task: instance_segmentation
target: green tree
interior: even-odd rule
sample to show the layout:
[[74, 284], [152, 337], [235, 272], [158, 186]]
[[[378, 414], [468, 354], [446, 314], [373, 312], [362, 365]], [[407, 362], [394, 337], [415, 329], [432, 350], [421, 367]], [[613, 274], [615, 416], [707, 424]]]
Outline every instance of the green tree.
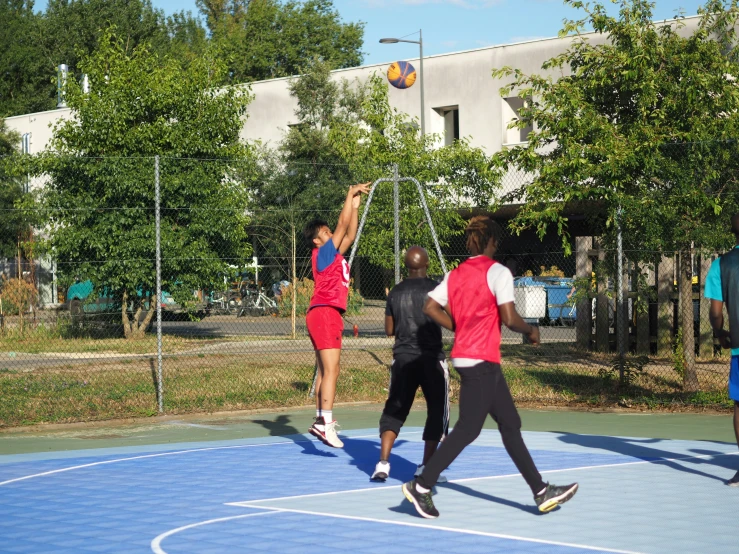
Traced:
[[[43, 194], [49, 220], [49, 246], [69, 277], [90, 278], [99, 287], [106, 287], [121, 299], [125, 337], [141, 337], [156, 310], [152, 301], [142, 323], [138, 324], [146, 298], [155, 287], [154, 155], [162, 156], [160, 167], [161, 199], [162, 284], [180, 303], [192, 299], [193, 289], [217, 286], [232, 265], [243, 264], [251, 249], [246, 241], [246, 182], [251, 172], [251, 150], [238, 139], [250, 94], [246, 87], [213, 89], [224, 69], [219, 60], [209, 55], [193, 61], [184, 71], [181, 63], [169, 57], [161, 58], [140, 45], [129, 53], [123, 39], [106, 30], [93, 54], [79, 65], [90, 78], [91, 93], [85, 94], [77, 83], [70, 81], [66, 97], [75, 117], [60, 123], [55, 129], [52, 144], [55, 153], [47, 156], [43, 168], [50, 180]], [[128, 310], [132, 306], [136, 316], [131, 317]]]
[[[684, 389], [695, 390], [699, 384], [695, 373], [690, 259], [693, 245], [716, 249], [725, 238], [725, 216], [737, 207], [737, 132], [739, 101], [739, 67], [732, 56], [733, 26], [736, 22], [736, 1], [711, 1], [705, 6], [699, 27], [687, 37], [680, 19], [667, 23], [652, 23], [653, 4], [644, 0], [620, 0], [620, 15], [611, 18], [602, 4], [565, 0], [566, 4], [584, 10], [584, 19], [566, 22], [562, 35], [574, 35], [572, 45], [562, 54], [551, 59], [542, 66], [549, 76], [527, 75], [511, 67], [493, 71], [495, 77], [512, 77], [512, 81], [500, 91], [507, 96], [515, 92], [527, 102], [517, 126], [535, 125], [526, 146], [500, 152], [496, 158], [502, 168], [527, 171], [532, 180], [513, 194], [509, 200], [523, 202], [513, 222], [513, 229], [536, 228], [541, 236], [553, 227], [561, 234], [564, 247], [569, 253], [568, 212], [574, 205], [589, 207], [602, 218], [605, 244], [613, 249], [618, 223], [623, 231], [624, 247], [633, 261], [654, 262], [654, 252], [682, 252], [679, 277], [681, 317], [686, 365]], [[595, 30], [595, 38], [580, 34], [586, 26]]]
[[21, 140], [18, 134], [8, 129], [4, 121], [0, 118], [0, 258], [11, 258], [17, 255], [20, 242], [24, 241], [28, 233], [29, 225], [20, 206], [24, 196], [24, 188], [22, 179], [18, 178], [17, 174], [13, 169], [14, 165], [12, 155], [17, 153], [17, 146]]
[[0, 117], [46, 110], [52, 108], [53, 90], [52, 78], [53, 73], [49, 72], [42, 51], [39, 45], [43, 37], [42, 30], [42, 16], [33, 11], [33, 0], [0, 0], [0, 50], [2, 54], [0, 58]]
[[276, 0], [197, 0], [197, 5], [204, 15], [212, 37], [219, 45], [229, 60], [228, 80], [232, 83], [238, 83], [296, 75], [305, 64], [317, 57], [329, 64], [332, 69], [358, 66], [362, 63], [363, 23], [343, 23], [331, 0], [280, 1]]

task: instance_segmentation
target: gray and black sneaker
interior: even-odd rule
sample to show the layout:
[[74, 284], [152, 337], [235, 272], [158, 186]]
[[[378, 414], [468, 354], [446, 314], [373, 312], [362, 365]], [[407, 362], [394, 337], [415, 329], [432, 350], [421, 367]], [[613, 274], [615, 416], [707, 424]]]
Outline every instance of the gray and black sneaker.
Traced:
[[731, 479], [727, 481], [726, 485], [733, 487], [739, 487], [739, 471], [737, 471], [737, 473]]
[[566, 486], [557, 486], [550, 484], [546, 484], [546, 488], [541, 494], [534, 497], [540, 512], [546, 513], [554, 509], [561, 504], [565, 503], [574, 496], [578, 489], [578, 484], [574, 483]]
[[423, 517], [429, 519], [433, 519], [439, 517], [439, 512], [435, 507], [432, 498], [431, 490], [423, 494], [417, 490], [417, 483], [415, 479], [402, 485], [403, 495], [414, 505], [418, 513]]

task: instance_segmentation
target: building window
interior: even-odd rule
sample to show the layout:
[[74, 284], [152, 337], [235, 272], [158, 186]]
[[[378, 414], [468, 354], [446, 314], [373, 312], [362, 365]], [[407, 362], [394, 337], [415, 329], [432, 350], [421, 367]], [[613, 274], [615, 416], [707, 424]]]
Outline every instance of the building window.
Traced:
[[455, 140], [460, 140], [459, 115], [459, 110], [458, 106], [445, 106], [447, 107], [435, 108], [433, 109], [441, 118], [443, 122], [443, 128], [444, 136], [443, 145], [446, 146], [452, 145]]
[[503, 144], [518, 144], [527, 142], [528, 136], [533, 130], [533, 125], [529, 124], [522, 128], [516, 127], [510, 127], [510, 125], [519, 121], [521, 117], [520, 112], [526, 103], [525, 99], [518, 97], [510, 97], [508, 98], [503, 98], [502, 112], [503, 130]]

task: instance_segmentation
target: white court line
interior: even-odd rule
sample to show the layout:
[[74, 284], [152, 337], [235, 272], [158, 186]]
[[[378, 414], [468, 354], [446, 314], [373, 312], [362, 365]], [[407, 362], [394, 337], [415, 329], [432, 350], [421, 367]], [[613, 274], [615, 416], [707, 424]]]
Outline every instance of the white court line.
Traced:
[[504, 539], [557, 546], [620, 554], [642, 554], [638, 552], [585, 545], [503, 534], [425, 524], [421, 523], [398, 521], [356, 516], [341, 515], [337, 514], [295, 509], [270, 507], [265, 506], [261, 509], [268, 510], [268, 512], [221, 518], [197, 523], [175, 529], [158, 536], [151, 543], [152, 551], [156, 554], [168, 554], [160, 546], [162, 540], [184, 530], [213, 523], [272, 513], [291, 513], [360, 521], [428, 529], [454, 533]]
[[[1, 486], [38, 477], [51, 475], [75, 470], [127, 461], [160, 457], [198, 452], [259, 447], [290, 444], [296, 444], [302, 442], [306, 442], [321, 443], [319, 440], [306, 439], [301, 441], [285, 441], [269, 443], [215, 447], [210, 447], [176, 451], [136, 456], [96, 462], [63, 468], [16, 478], [0, 482]], [[350, 439], [376, 437], [376, 433], [371, 435], [345, 436]], [[423, 431], [407, 431], [403, 435], [415, 434], [419, 434]]]
[[166, 551], [161, 548], [161, 542], [168, 537], [185, 530], [220, 522], [259, 516], [270, 515], [279, 513], [283, 510], [275, 510], [271, 511], [267, 511], [220, 518], [204, 521], [180, 527], [161, 534], [152, 540], [150, 547], [155, 554], [167, 554]]
[[[644, 464], [668, 463], [693, 459], [701, 459], [739, 455], [739, 452], [671, 458], [665, 458], [653, 460], [641, 460], [630, 462], [574, 467], [541, 471], [540, 473], [545, 474], [608, 468], [630, 466]], [[398, 487], [398, 485], [387, 485], [383, 486], [368, 487], [356, 489], [280, 497], [257, 500], [229, 502], [224, 505], [254, 508], [262, 508], [266, 506], [252, 505], [256, 503], [319, 497], [390, 489]], [[521, 476], [520, 473], [507, 474], [450, 480], [449, 483], [462, 483], [485, 480], [502, 479]]]

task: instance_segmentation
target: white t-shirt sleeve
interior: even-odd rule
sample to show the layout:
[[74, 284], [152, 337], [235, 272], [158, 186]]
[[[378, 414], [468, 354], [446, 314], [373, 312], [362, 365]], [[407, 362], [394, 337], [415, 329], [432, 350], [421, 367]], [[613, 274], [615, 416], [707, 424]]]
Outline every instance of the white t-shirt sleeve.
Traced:
[[443, 307], [446, 307], [448, 303], [448, 281], [449, 273], [447, 273], [441, 283], [431, 291], [427, 295]]
[[498, 305], [514, 302], [514, 286], [513, 277], [509, 269], [504, 264], [496, 263], [489, 268], [487, 275], [488, 286], [491, 292], [495, 296]]

